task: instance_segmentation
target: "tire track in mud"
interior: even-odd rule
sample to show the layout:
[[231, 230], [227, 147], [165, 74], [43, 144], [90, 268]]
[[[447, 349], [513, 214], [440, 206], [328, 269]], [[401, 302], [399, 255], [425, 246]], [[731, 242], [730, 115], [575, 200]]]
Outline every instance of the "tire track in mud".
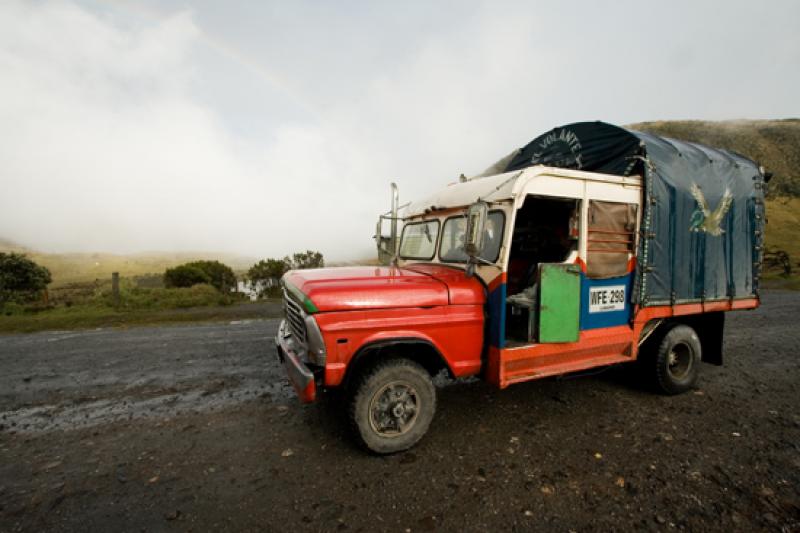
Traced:
[[163, 394], [146, 398], [127, 396], [111, 399], [99, 399], [91, 401], [50, 404], [22, 408], [0, 413], [0, 431], [16, 432], [21, 434], [82, 429], [116, 422], [143, 419], [167, 419], [183, 414], [213, 411], [248, 401], [259, 399], [289, 399], [293, 393], [288, 384], [250, 381], [232, 387], [227, 385], [221, 390], [194, 389], [184, 392]]
[[220, 324], [74, 332], [54, 332], [3, 337], [0, 347], [0, 363], [5, 371], [0, 379], [0, 432], [25, 434], [80, 429], [121, 421], [144, 419], [167, 419], [181, 414], [207, 412], [254, 400], [287, 402], [294, 394], [274, 356], [272, 336], [277, 328], [277, 320], [246, 320]]

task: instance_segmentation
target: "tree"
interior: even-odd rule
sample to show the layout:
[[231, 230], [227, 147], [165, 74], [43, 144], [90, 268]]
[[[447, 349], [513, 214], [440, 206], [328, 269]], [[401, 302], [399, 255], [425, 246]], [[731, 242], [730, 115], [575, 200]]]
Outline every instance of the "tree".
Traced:
[[320, 268], [324, 267], [324, 260], [323, 255], [319, 252], [308, 250], [305, 252], [301, 252], [293, 254], [292, 259], [286, 258], [283, 260], [288, 262], [292, 269], [303, 269]]
[[275, 259], [270, 258], [260, 261], [252, 266], [248, 271], [247, 275], [252, 285], [251, 286], [253, 290], [257, 291], [259, 297], [276, 297], [280, 296], [280, 289], [278, 285], [279, 279], [291, 268], [287, 258], [283, 259]]
[[255, 264], [249, 269], [247, 274], [249, 279], [254, 282], [265, 282], [268, 280], [275, 280], [279, 279], [290, 269], [290, 265], [288, 264], [286, 259], [281, 260], [269, 258], [268, 259], [262, 260]]
[[323, 254], [308, 249], [307, 251], [293, 254], [291, 258], [287, 256], [282, 259], [276, 259], [268, 258], [253, 265], [248, 271], [247, 276], [252, 283], [254, 290], [258, 290], [260, 296], [280, 296], [280, 291], [277, 282], [287, 271], [294, 269], [320, 268], [324, 266]]
[[184, 264], [166, 270], [164, 274], [164, 283], [166, 287], [190, 287], [197, 284], [210, 283], [211, 279], [204, 271], [197, 267], [190, 264]]
[[23, 254], [15, 253], [0, 253], [0, 303], [14, 300], [29, 301], [37, 298], [52, 280], [50, 271], [46, 268], [37, 264]]
[[197, 268], [206, 274], [209, 279], [209, 283], [219, 290], [224, 291], [228, 290], [236, 284], [236, 278], [232, 269], [228, 266], [218, 261], [213, 260], [201, 260], [187, 263], [186, 265]]

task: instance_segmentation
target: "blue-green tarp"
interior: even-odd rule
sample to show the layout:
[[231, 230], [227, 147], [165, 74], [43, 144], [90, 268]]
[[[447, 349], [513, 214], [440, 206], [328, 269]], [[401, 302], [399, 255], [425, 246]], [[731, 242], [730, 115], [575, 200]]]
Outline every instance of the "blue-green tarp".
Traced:
[[640, 175], [645, 179], [633, 302], [645, 306], [751, 298], [757, 296], [764, 232], [764, 175], [757, 164], [744, 156], [728, 151], [631, 130], [601, 122], [581, 122], [555, 128], [536, 138], [514, 154], [504, 170], [511, 171], [539, 164], [619, 175]]

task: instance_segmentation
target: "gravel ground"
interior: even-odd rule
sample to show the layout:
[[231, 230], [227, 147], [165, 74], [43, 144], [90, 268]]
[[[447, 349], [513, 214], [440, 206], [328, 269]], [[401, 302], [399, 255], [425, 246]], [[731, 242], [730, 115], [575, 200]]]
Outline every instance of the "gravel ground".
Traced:
[[271, 348], [277, 320], [250, 320], [200, 325], [0, 336], [0, 531], [35, 530], [129, 531], [158, 530], [372, 531], [631, 530], [800, 531], [800, 363], [797, 353], [800, 293], [769, 291], [760, 310], [728, 314], [724, 368], [704, 365], [698, 389], [679, 397], [663, 397], [642, 389], [624, 366], [598, 373], [525, 383], [500, 392], [478, 381], [441, 384], [438, 413], [427, 437], [412, 451], [388, 457], [373, 457], [358, 450], [344, 430], [338, 403], [332, 399], [303, 407], [295, 399]]

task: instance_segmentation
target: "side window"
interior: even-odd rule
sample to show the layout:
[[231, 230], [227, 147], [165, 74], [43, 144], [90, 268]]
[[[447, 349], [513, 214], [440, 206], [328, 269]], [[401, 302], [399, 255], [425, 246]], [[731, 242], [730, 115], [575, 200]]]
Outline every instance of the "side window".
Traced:
[[631, 204], [590, 200], [588, 208], [587, 275], [591, 278], [607, 278], [621, 276], [626, 274], [630, 258], [634, 251], [637, 205]]
[[484, 232], [484, 242], [481, 257], [490, 261], [496, 261], [499, 257], [500, 249], [502, 244], [505, 220], [505, 214], [501, 211], [493, 211], [489, 213]]

